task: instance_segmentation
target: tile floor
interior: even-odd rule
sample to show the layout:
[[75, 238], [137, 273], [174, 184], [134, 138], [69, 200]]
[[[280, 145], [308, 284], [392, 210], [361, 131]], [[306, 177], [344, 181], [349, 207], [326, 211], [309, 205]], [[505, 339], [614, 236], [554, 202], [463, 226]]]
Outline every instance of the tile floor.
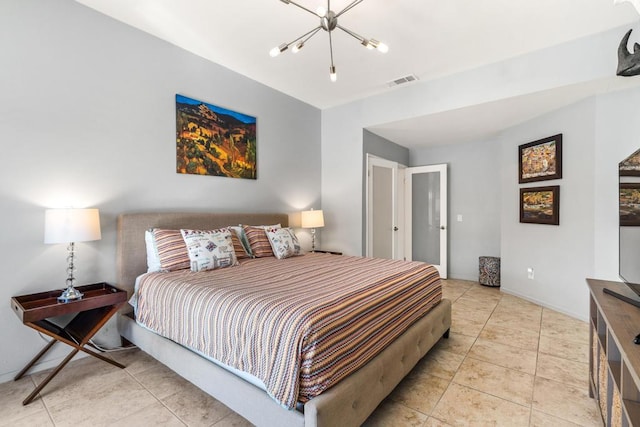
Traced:
[[[473, 282], [449, 280], [444, 283], [444, 295], [453, 301], [453, 322], [450, 338], [437, 344], [366, 422], [365, 426], [555, 426], [602, 426], [596, 403], [588, 397], [588, 324]], [[128, 367], [124, 371], [93, 358], [86, 358], [71, 362], [43, 391], [41, 396], [25, 407], [20, 403], [45, 374], [38, 373], [15, 382], [0, 383], [0, 426], [249, 426], [248, 422], [141, 351], [135, 349], [110, 354]]]

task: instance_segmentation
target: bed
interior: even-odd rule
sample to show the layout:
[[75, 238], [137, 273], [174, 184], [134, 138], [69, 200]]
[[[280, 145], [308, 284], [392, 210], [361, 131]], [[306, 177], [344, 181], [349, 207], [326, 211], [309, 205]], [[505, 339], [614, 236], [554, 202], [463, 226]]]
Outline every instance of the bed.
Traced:
[[[230, 370], [213, 363], [202, 355], [157, 334], [135, 321], [131, 313], [122, 313], [118, 320], [121, 335], [164, 364], [256, 425], [277, 426], [354, 426], [362, 424], [378, 405], [438, 340], [447, 335], [451, 324], [451, 303], [443, 298], [423, 316], [412, 320], [409, 327], [394, 338], [392, 342], [384, 345], [384, 349], [356, 370], [320, 393], [301, 400], [296, 409], [289, 409], [262, 387]], [[132, 294], [136, 278], [147, 271], [144, 231], [153, 227], [171, 229], [189, 228], [196, 229], [213, 229], [235, 224], [288, 224], [288, 216], [284, 214], [220, 214], [198, 213], [136, 213], [121, 215], [118, 219], [118, 285]], [[308, 263], [313, 263], [313, 256], [299, 257]], [[347, 262], [347, 257], [340, 257], [334, 262]], [[250, 272], [250, 259], [243, 271]], [[323, 255], [328, 258], [337, 255]]]

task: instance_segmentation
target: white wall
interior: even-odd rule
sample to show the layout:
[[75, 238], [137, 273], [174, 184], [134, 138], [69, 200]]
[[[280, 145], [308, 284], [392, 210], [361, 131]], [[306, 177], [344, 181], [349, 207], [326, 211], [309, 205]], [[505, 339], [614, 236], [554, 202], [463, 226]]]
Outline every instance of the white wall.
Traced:
[[[617, 189], [618, 179], [618, 163], [640, 148], [640, 132], [638, 128], [640, 121], [640, 90], [631, 90], [599, 96], [596, 108], [595, 167], [594, 212], [594, 249], [595, 253], [594, 272], [594, 277], [609, 280], [618, 280], [618, 193]], [[637, 261], [640, 263], [640, 253]]]
[[[487, 140], [468, 143], [411, 150], [411, 166], [442, 164], [448, 164], [448, 277], [469, 280], [478, 280], [478, 256], [500, 256], [500, 221], [501, 217], [500, 188], [500, 175], [501, 165], [500, 146], [496, 140]], [[457, 221], [457, 215], [462, 215], [462, 222]]]
[[[78, 283], [115, 280], [115, 224], [118, 213], [144, 210], [292, 212], [313, 206], [320, 207], [320, 111], [235, 73], [68, 0], [3, 0], [0, 4], [0, 94], [0, 141], [3, 163], [0, 173], [0, 256], [3, 274], [0, 298], [0, 381], [9, 380], [44, 344], [35, 332], [23, 326], [10, 309], [9, 297], [63, 287], [66, 276], [65, 246], [43, 244], [44, 208], [66, 206], [100, 208], [103, 237], [101, 241], [77, 244]], [[175, 94], [178, 93], [258, 117], [258, 180], [249, 180], [176, 174], [175, 169]], [[69, 351], [61, 346], [46, 359], [55, 362]]]
[[[502, 189], [503, 193], [502, 214], [503, 291], [516, 294], [583, 319], [588, 315], [588, 292], [584, 282], [586, 277], [619, 281], [618, 270], [618, 163], [640, 147], [640, 139], [635, 124], [640, 122], [640, 89], [629, 89], [600, 95], [509, 130], [501, 135], [503, 169], [502, 174]], [[563, 132], [563, 179], [538, 183], [544, 185], [560, 184], [561, 188], [560, 227], [516, 223], [519, 214], [515, 209], [517, 198], [517, 145], [559, 132]], [[526, 279], [526, 267], [535, 268], [535, 280]]]
[[[594, 193], [596, 97], [565, 108], [505, 131], [500, 137], [502, 169], [501, 186], [502, 199], [501, 220], [501, 261], [502, 291], [514, 294], [586, 320], [588, 313], [588, 291], [585, 281], [585, 277], [592, 277], [594, 272]], [[559, 133], [563, 133], [563, 179], [523, 184], [518, 184], [518, 146], [530, 142]], [[560, 185], [560, 226], [519, 223], [519, 188], [542, 186]], [[534, 268], [534, 280], [527, 279], [527, 268]], [[616, 193], [617, 189], [615, 184], [609, 191]]]

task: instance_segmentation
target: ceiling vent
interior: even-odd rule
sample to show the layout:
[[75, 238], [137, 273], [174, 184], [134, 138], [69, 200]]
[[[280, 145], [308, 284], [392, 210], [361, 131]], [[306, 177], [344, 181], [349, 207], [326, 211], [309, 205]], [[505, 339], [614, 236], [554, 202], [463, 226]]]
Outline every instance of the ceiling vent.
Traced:
[[397, 79], [391, 80], [393, 81], [388, 82], [388, 86], [391, 87], [397, 86], [408, 83], [413, 82], [418, 80], [418, 77], [413, 74], [411, 74]]

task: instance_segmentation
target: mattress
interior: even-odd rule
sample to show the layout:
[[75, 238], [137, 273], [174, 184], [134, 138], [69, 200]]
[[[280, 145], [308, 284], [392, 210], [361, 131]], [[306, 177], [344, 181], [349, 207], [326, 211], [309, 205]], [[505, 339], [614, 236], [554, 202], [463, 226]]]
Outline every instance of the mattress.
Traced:
[[316, 396], [365, 364], [441, 300], [441, 286], [437, 271], [433, 266], [422, 263], [320, 254], [308, 254], [303, 256], [280, 260], [269, 258], [243, 260], [239, 266], [195, 273], [185, 270], [167, 273], [149, 273], [140, 277], [136, 289], [136, 320], [143, 326], [182, 345], [257, 378], [264, 383], [267, 393], [284, 407], [291, 408]]

